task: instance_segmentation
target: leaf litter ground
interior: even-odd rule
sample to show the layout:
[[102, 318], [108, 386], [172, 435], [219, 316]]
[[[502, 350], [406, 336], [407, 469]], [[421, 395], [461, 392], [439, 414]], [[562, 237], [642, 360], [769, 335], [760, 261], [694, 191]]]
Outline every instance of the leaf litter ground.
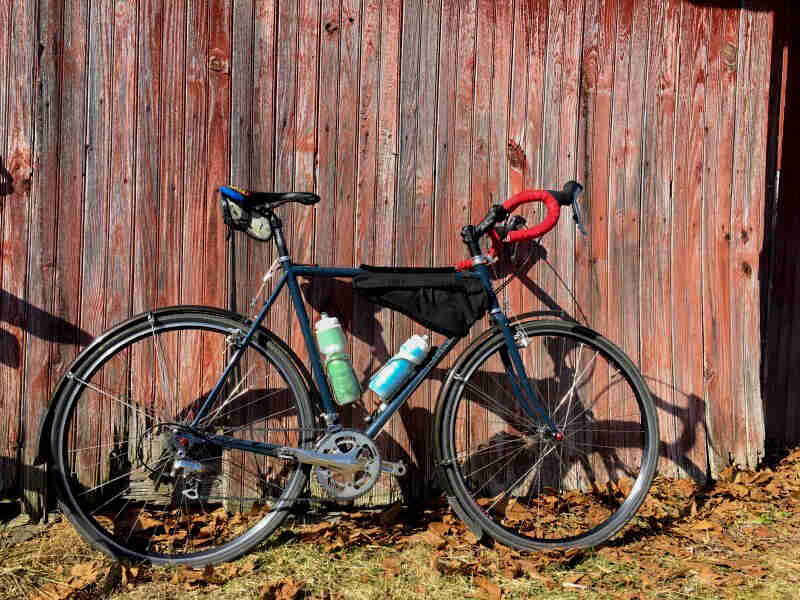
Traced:
[[24, 598], [59, 600], [204, 598], [269, 600], [375, 598], [588, 598], [634, 599], [639, 598], [797, 598], [800, 581], [800, 447], [754, 472], [729, 467], [715, 484], [700, 488], [691, 481], [658, 478], [638, 515], [616, 538], [593, 550], [523, 555], [500, 546], [482, 547], [440, 500], [413, 511], [396, 504], [380, 512], [354, 512], [310, 525], [288, 527], [238, 561], [201, 570], [119, 565], [87, 546], [64, 519], [54, 523], [24, 541], [10, 529], [0, 529], [0, 600]]

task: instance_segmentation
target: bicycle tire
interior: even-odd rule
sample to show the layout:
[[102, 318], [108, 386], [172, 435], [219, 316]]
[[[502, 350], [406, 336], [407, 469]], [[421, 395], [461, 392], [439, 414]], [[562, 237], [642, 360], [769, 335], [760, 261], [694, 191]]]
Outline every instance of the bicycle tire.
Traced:
[[[77, 357], [55, 395], [56, 408], [51, 433], [53, 483], [63, 511], [87, 543], [115, 558], [157, 564], [199, 566], [233, 560], [260, 542], [281, 525], [307, 480], [308, 466], [205, 443], [189, 447], [180, 463], [168, 441], [170, 427], [190, 421], [221, 373], [232, 342], [240, 343], [250, 326], [244, 317], [212, 308], [179, 306], [156, 310], [134, 318], [100, 338]], [[255, 333], [239, 364], [202, 422], [204, 430], [252, 440], [310, 448], [314, 435], [314, 414], [305, 380], [296, 366], [300, 361], [271, 333], [263, 329]], [[198, 367], [199, 373], [178, 367], [188, 364]]]
[[523, 551], [585, 548], [600, 544], [618, 532], [631, 519], [645, 499], [657, 468], [659, 440], [657, 417], [649, 389], [632, 361], [617, 347], [597, 333], [572, 322], [548, 320], [518, 320], [513, 323], [526, 371], [550, 418], [563, 431], [564, 441], [557, 441], [519, 407], [502, 363], [503, 335], [497, 330], [489, 331], [464, 352], [451, 369], [438, 399], [436, 418], [436, 448], [441, 482], [453, 509], [482, 540], [487, 536], [502, 544]]

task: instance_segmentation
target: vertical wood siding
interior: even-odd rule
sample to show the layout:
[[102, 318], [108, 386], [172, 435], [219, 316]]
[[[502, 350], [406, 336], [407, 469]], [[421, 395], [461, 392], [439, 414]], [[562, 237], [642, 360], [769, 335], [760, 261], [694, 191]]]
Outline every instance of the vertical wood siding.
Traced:
[[[577, 236], [569, 217], [541, 242], [538, 261], [502, 294], [510, 313], [559, 308], [607, 335], [640, 364], [660, 408], [663, 473], [701, 478], [733, 461], [753, 466], [764, 453], [765, 423], [773, 438], [797, 440], [800, 411], [785, 400], [798, 385], [787, 358], [800, 354], [793, 303], [798, 273], [787, 256], [796, 215], [782, 222], [772, 219], [779, 83], [776, 46], [790, 39], [764, 4], [684, 0], [178, 0], [15, 0], [0, 7], [0, 248], [0, 490], [24, 491], [29, 511], [42, 510], [43, 470], [34, 467], [37, 427], [59, 378], [81, 347], [110, 325], [151, 307], [182, 303], [211, 304], [246, 312], [274, 255], [271, 247], [240, 237], [227, 241], [215, 188], [228, 182], [260, 190], [315, 190], [323, 199], [314, 209], [298, 205], [281, 209], [294, 259], [326, 265], [390, 264], [413, 266], [451, 265], [464, 256], [459, 228], [482, 217], [489, 206], [524, 188], [554, 188], [575, 177], [585, 184], [590, 236]], [[335, 281], [306, 286], [308, 314], [334, 313], [350, 331], [356, 372], [364, 380], [419, 326], [402, 316], [374, 309]], [[379, 441], [388, 458], [402, 458], [412, 468], [403, 492], [422, 495], [432, 483], [432, 412], [450, 358], [395, 417]], [[198, 344], [166, 351], [185, 368], [199, 371], [196, 387], [211, 386], [215, 349]], [[306, 357], [286, 296], [271, 313], [268, 325]], [[625, 406], [609, 398], [608, 417], [625, 414]], [[774, 257], [776, 284], [768, 281], [768, 245]], [[541, 208], [522, 211], [531, 222], [541, 216]], [[346, 417], [358, 423], [364, 410], [352, 408]], [[765, 307], [765, 286], [779, 300]], [[762, 369], [762, 337], [769, 344]], [[793, 16], [780, 1], [777, 14]]]

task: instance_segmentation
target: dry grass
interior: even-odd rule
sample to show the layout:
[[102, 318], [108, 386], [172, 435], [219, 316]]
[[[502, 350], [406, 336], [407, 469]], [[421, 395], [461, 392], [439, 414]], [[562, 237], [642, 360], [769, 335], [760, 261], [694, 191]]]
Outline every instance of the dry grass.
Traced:
[[[773, 470], [754, 473], [730, 471], [716, 487], [699, 490], [690, 484], [660, 480], [637, 519], [621, 536], [593, 552], [523, 556], [502, 547], [489, 548], [474, 544], [460, 524], [442, 508], [436, 507], [414, 516], [406, 514], [396, 524], [383, 527], [365, 513], [335, 523], [289, 528], [240, 560], [205, 573], [157, 568], [124, 569], [89, 548], [66, 522], [55, 523], [40, 536], [15, 546], [0, 532], [0, 600], [34, 597], [49, 590], [52, 598], [135, 600], [214, 598], [219, 600], [311, 598], [349, 599], [396, 598], [404, 600], [436, 598], [661, 599], [766, 599], [797, 598], [800, 582], [800, 451], [796, 451]], [[269, 587], [284, 581], [284, 588]]]

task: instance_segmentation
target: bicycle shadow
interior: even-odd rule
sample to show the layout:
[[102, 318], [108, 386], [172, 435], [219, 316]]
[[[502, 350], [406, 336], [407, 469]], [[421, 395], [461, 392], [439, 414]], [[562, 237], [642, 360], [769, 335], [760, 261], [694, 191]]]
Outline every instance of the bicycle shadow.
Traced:
[[[493, 280], [499, 282], [512, 275], [547, 309], [573, 321], [579, 316], [582, 323], [587, 323], [588, 319], [580, 303], [549, 261], [546, 248], [533, 240], [516, 245], [515, 255], [505, 254], [491, 268]], [[387, 459], [404, 461], [409, 471], [408, 475], [398, 480], [402, 495], [407, 499], [426, 497], [438, 492], [436, 485], [437, 481], [431, 459], [434, 453], [434, 414], [427, 408], [404, 405], [396, 413], [407, 432], [407, 449], [385, 429], [376, 439]], [[350, 281], [316, 280], [314, 287], [305, 282], [303, 289], [305, 297], [315, 309], [321, 312], [338, 311], [340, 315], [357, 314], [359, 318], [344, 321], [343, 326], [359, 339], [373, 348], [372, 362], [361, 376], [365, 382], [372, 371], [391, 356], [382, 337], [383, 327], [377, 316], [382, 308], [362, 300], [360, 310], [348, 311], [344, 304], [361, 298], [352, 291]], [[696, 441], [706, 433], [704, 421], [692, 418], [705, 413], [705, 400], [693, 394], [684, 394], [665, 382], [658, 382], [660, 389], [669, 388], [672, 394], [682, 394], [684, 400], [677, 405], [653, 393], [653, 399], [657, 409], [670, 415], [675, 428], [666, 436], [670, 441], [660, 443], [659, 452], [662, 462], [671, 463], [698, 482], [705, 482], [709, 473], [691, 460], [690, 455]], [[529, 274], [540, 263], [546, 265], [553, 273], [571, 299], [574, 310], [568, 310], [533, 280]], [[352, 409], [344, 415], [352, 426], [360, 426], [367, 413], [366, 407], [360, 406]], [[601, 459], [606, 472], [611, 472], [621, 464], [619, 458], [607, 456]], [[443, 382], [447, 373], [446, 369], [433, 369], [428, 378]], [[559, 361], [555, 348], [547, 348], [550, 361]], [[613, 421], [612, 426], [623, 431], [632, 425]], [[559, 365], [562, 373], [569, 372], [567, 365]], [[558, 381], [542, 382], [542, 384], [558, 385]], [[698, 432], [698, 427], [704, 428], [702, 433]]]

